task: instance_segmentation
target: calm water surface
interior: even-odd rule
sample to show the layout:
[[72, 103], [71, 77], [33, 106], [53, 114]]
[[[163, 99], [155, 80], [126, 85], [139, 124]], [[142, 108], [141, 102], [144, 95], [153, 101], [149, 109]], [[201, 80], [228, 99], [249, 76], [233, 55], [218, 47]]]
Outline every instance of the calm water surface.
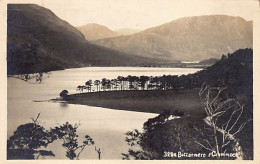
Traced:
[[[71, 123], [80, 123], [80, 127], [78, 128], [78, 132], [80, 139], [87, 134], [93, 138], [96, 146], [101, 148], [102, 153], [101, 155], [102, 159], [122, 159], [121, 153], [126, 153], [129, 147], [126, 143], [124, 133], [135, 128], [141, 130], [144, 122], [157, 115], [155, 114], [127, 111], [114, 110], [104, 108], [70, 104], [64, 105], [58, 103], [42, 102], [33, 102], [33, 100], [50, 100], [48, 99], [59, 97], [59, 93], [64, 89], [66, 89], [71, 93], [76, 93], [76, 87], [79, 85], [84, 85], [87, 80], [95, 80], [105, 78], [111, 79], [120, 76], [126, 76], [131, 75], [140, 76], [144, 75], [149, 76], [174, 75], [179, 75], [193, 73], [198, 71], [201, 69], [183, 68], [158, 68], [136, 67], [86, 67], [88, 68], [69, 69], [61, 71], [57, 71], [51, 72], [50, 76], [44, 80], [41, 84], [31, 84], [15, 78], [8, 78], [8, 136], [12, 135], [18, 126], [25, 123], [31, 122], [31, 118], [35, 118], [40, 111], [41, 113], [39, 120], [41, 124], [47, 128], [57, 126], [57, 124], [62, 124], [68, 121]], [[59, 141], [56, 141], [47, 147], [48, 150], [52, 150], [56, 156], [55, 159], [67, 159], [65, 156], [65, 150]], [[88, 146], [81, 154], [80, 159], [97, 159], [97, 153], [94, 149], [94, 146]]]

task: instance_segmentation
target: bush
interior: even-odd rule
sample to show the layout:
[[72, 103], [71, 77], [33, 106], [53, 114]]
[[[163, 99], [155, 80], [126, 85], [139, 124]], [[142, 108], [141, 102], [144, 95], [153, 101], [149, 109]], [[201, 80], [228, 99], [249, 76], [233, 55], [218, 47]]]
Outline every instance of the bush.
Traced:
[[60, 94], [60, 98], [61, 96], [62, 98], [67, 97], [69, 92], [67, 90], [63, 90]]

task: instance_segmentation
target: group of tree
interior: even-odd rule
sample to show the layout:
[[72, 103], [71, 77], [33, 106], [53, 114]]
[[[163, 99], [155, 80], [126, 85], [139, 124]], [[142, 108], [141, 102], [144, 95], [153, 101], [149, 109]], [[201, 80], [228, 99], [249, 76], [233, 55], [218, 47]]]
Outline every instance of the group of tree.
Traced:
[[7, 66], [7, 73], [8, 75], [17, 74], [26, 74], [38, 72], [43, 72], [38, 70], [37, 70], [40, 63], [38, 52], [39, 44], [35, 43], [25, 43], [17, 47], [17, 45], [8, 45], [7, 49], [8, 53], [7, 60], [8, 65]]
[[47, 78], [49, 78], [49, 77], [51, 73], [49, 72], [41, 72], [39, 73], [29, 73], [23, 74], [13, 75], [9, 75], [9, 77], [12, 77], [17, 78], [26, 82], [33, 84], [38, 84], [40, 83]]
[[41, 50], [41, 47], [38, 41], [31, 42], [29, 41], [22, 44], [13, 44], [8, 42], [7, 47], [7, 75], [26, 75], [37, 73], [42, 73], [49, 72], [53, 70], [59, 70], [64, 69], [64, 66], [55, 60], [56, 59], [49, 60], [48, 55], [44, 54], [45, 52]]
[[[39, 44], [35, 43], [24, 43], [18, 47], [15, 45], [10, 44], [7, 48], [8, 53], [7, 60], [7, 75], [10, 76], [23, 80], [30, 83], [41, 83], [43, 79], [49, 77], [50, 72], [49, 68], [44, 67], [43, 64], [44, 60], [40, 58], [39, 53]], [[42, 77], [46, 75], [44, 78]]]
[[[252, 144], [246, 144], [241, 141], [247, 132], [246, 129], [252, 127], [252, 118], [245, 118], [245, 105], [240, 102], [239, 98], [236, 98], [229, 94], [226, 88], [214, 88], [204, 84], [199, 94], [203, 103], [206, 115], [204, 119], [194, 116], [190, 116], [188, 115], [169, 119], [172, 115], [176, 117], [176, 112], [172, 113], [166, 111], [153, 118], [149, 119], [143, 125], [143, 131], [136, 130], [126, 132], [126, 141], [130, 148], [127, 153], [122, 153], [123, 159], [148, 160], [161, 159], [159, 160], [180, 159], [221, 159], [219, 160], [228, 159], [251, 159], [252, 157], [248, 149], [252, 149]], [[197, 154], [206, 154], [203, 156]]]
[[46, 130], [42, 125], [41, 126], [39, 120], [40, 112], [35, 120], [32, 117], [32, 122], [21, 125], [17, 128], [13, 135], [8, 138], [7, 143], [7, 159], [37, 159], [41, 156], [56, 156], [53, 152], [49, 150], [42, 150], [45, 148], [51, 143], [58, 139], [62, 141], [62, 146], [66, 151], [66, 157], [71, 160], [75, 159], [79, 159], [80, 155], [85, 148], [90, 145], [94, 145], [94, 141], [89, 135], [85, 135], [85, 137], [81, 145], [79, 144], [77, 131], [79, 124], [72, 125], [68, 122], [62, 125], [57, 126], [53, 128], [50, 128], [50, 130]]
[[[175, 75], [151, 76], [132, 76], [130, 75], [126, 77], [120, 76], [114, 79], [108, 79], [104, 78], [101, 80], [95, 80], [93, 83], [91, 79], [83, 85], [78, 86], [77, 89], [82, 92], [85, 90], [89, 92], [94, 91], [92, 90], [99, 91], [126, 90], [170, 90], [185, 89], [200, 88], [205, 81], [209, 86], [216, 86], [227, 87], [235, 93], [238, 92], [247, 92], [249, 86], [253, 87], [252, 86], [252, 71], [253, 49], [241, 49], [231, 54], [223, 55], [221, 59], [213, 65], [194, 74], [182, 75], [179, 76]], [[91, 89], [93, 85], [96, 86], [95, 89]]]
[[[145, 122], [143, 126], [143, 131], [134, 130], [126, 133], [126, 141], [131, 148], [127, 152], [122, 154], [124, 159], [213, 159], [253, 159], [253, 55], [252, 49], [243, 49], [227, 55], [223, 55], [220, 61], [212, 66], [205, 69], [194, 74], [184, 75], [177, 77], [177, 81], [183, 80], [180, 87], [185, 88], [193, 88], [197, 87], [201, 88], [199, 93], [205, 112], [205, 118], [199, 118], [195, 116], [186, 116], [169, 120], [171, 114], [167, 113], [162, 114]], [[185, 156], [179, 157], [175, 153], [179, 153], [177, 152], [190, 154], [205, 153], [207, 157], [189, 157]], [[161, 88], [164, 89], [163, 81], [160, 79]], [[229, 153], [234, 153], [236, 156], [228, 156]], [[176, 82], [174, 86], [179, 86]], [[207, 155], [212, 154], [212, 156]]]
[[141, 77], [128, 75], [127, 77], [119, 76], [117, 78], [113, 79], [108, 79], [104, 78], [101, 80], [95, 80], [93, 84], [91, 80], [87, 81], [84, 85], [79, 85], [77, 88], [78, 91], [82, 92], [85, 90], [88, 92], [94, 91], [90, 89], [93, 85], [97, 87], [95, 87], [95, 91], [105, 91], [126, 90], [165, 90], [181, 88], [181, 86], [177, 84], [179, 84], [183, 83], [176, 80], [178, 80], [178, 76], [174, 76], [170, 75], [167, 76], [165, 75], [161, 77], [155, 76], [157, 77], [147, 76], [139, 76]]

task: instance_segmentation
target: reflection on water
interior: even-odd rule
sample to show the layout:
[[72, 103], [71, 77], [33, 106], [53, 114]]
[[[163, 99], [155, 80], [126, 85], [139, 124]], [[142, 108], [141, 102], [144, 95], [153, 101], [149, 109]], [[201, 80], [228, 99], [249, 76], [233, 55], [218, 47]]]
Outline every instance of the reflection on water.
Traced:
[[61, 108], [66, 108], [70, 105], [69, 104], [65, 102], [60, 102], [62, 103], [59, 103]]
[[[65, 89], [69, 91], [69, 93], [76, 93], [76, 87], [79, 85], [83, 85], [88, 80], [93, 80], [105, 78], [111, 79], [120, 76], [126, 76], [131, 75], [140, 76], [144, 75], [149, 76], [174, 75], [193, 73], [201, 69], [181, 68], [153, 68], [131, 67], [91, 67], [87, 68], [71, 69], [60, 71], [56, 71], [52, 72], [51, 76], [39, 84], [31, 84], [21, 80], [13, 78], [8, 78], [8, 136], [12, 135], [17, 126], [31, 121], [30, 118], [34, 118], [41, 111], [40, 122], [45, 128], [57, 126], [57, 124], [62, 124], [68, 121], [73, 124], [81, 122], [78, 131], [79, 136], [82, 137], [87, 134], [93, 138], [96, 146], [101, 148], [102, 154], [102, 159], [121, 159], [121, 153], [128, 151], [128, 145], [124, 142], [125, 137], [124, 133], [128, 131], [136, 128], [141, 130], [143, 124], [148, 118], [155, 117], [156, 114], [143, 113], [139, 112], [125, 111], [116, 110], [87, 106], [62, 103], [38, 102], [33, 102], [33, 100], [47, 100], [58, 97], [60, 92]], [[56, 156], [55, 159], [66, 159], [65, 155], [65, 151], [62, 147], [60, 141], [56, 141], [49, 145], [47, 149], [52, 150]], [[94, 146], [89, 146], [82, 153], [80, 159], [98, 159]]]

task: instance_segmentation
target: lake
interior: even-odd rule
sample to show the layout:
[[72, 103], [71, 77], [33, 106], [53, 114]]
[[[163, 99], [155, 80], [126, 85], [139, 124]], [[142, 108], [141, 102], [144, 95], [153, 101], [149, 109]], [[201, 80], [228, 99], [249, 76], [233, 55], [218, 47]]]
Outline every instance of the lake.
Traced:
[[[140, 76], [144, 75], [149, 76], [178, 75], [194, 73], [202, 69], [188, 68], [160, 68], [138, 67], [86, 67], [84, 68], [70, 69], [59, 71], [52, 71], [48, 78], [45, 74], [42, 83], [38, 84], [29, 83], [9, 76], [7, 84], [8, 84], [7, 119], [8, 137], [11, 136], [18, 126], [25, 123], [31, 122], [31, 118], [35, 118], [39, 112], [41, 114], [39, 120], [41, 125], [42, 125], [47, 129], [64, 123], [68, 121], [73, 124], [80, 123], [80, 127], [78, 128], [78, 132], [80, 139], [86, 135], [90, 135], [95, 142], [95, 146], [88, 146], [81, 154], [80, 159], [98, 159], [97, 153], [94, 149], [96, 146], [102, 150], [101, 159], [122, 159], [121, 153], [126, 153], [129, 147], [125, 141], [125, 132], [135, 129], [141, 130], [144, 122], [153, 117], [157, 116], [157, 114], [146, 113], [108, 109], [104, 108], [70, 104], [64, 105], [65, 104], [46, 102], [34, 102], [34, 100], [42, 101], [58, 97], [60, 92], [65, 89], [69, 91], [69, 93], [76, 93], [76, 89], [78, 85], [84, 85], [87, 80], [100, 80], [104, 78], [112, 79], [118, 76], [126, 76], [131, 75], [136, 76]], [[52, 150], [55, 155], [55, 158], [47, 157], [51, 159], [67, 159], [65, 156], [65, 150], [61, 145], [61, 141], [55, 141], [47, 147], [47, 150]]]

